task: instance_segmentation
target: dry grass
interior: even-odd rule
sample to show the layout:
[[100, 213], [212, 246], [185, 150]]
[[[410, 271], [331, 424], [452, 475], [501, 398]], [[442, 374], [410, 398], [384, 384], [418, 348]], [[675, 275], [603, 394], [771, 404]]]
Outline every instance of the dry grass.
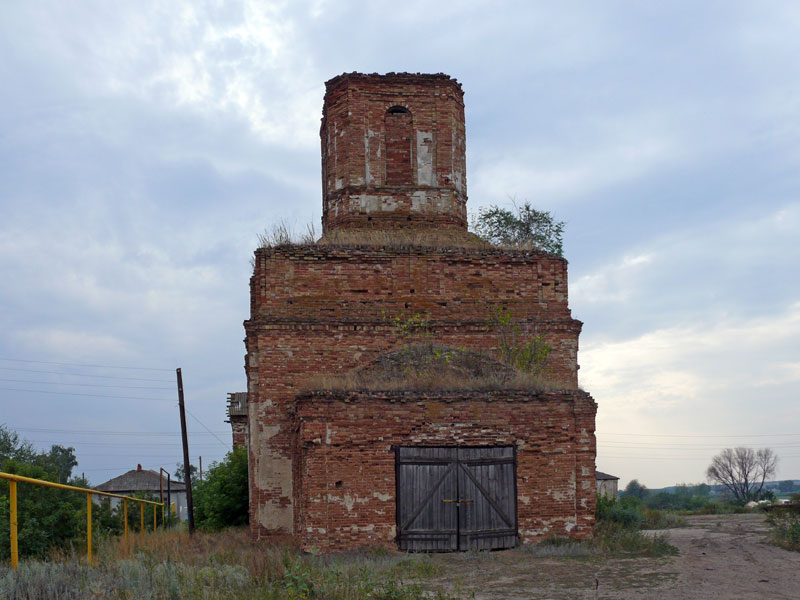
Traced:
[[534, 375], [520, 372], [493, 359], [488, 353], [436, 346], [429, 344], [416, 344], [381, 356], [374, 362], [366, 367], [337, 376], [321, 375], [309, 379], [303, 387], [305, 391], [476, 391], [521, 390], [531, 392], [541, 392], [561, 390], [571, 387]]
[[458, 229], [415, 229], [405, 228], [383, 229], [338, 229], [324, 235], [319, 241], [318, 245], [370, 246], [391, 247], [405, 247], [409, 246], [463, 248], [493, 248], [490, 244], [473, 233]]
[[429, 556], [414, 556], [376, 551], [326, 555], [304, 554], [294, 547], [251, 542], [247, 529], [231, 529], [217, 533], [196, 532], [191, 538], [186, 531], [172, 530], [155, 534], [131, 535], [127, 541], [121, 538], [98, 539], [94, 566], [89, 568], [81, 551], [56, 555], [49, 561], [23, 561], [17, 571], [0, 564], [0, 598], [7, 600], [82, 600], [86, 598], [97, 600], [170, 600], [184, 598], [219, 600], [231, 598], [261, 600], [458, 600], [429, 581], [439, 573]]
[[358, 246], [392, 248], [416, 247], [435, 248], [464, 248], [488, 250], [510, 250], [546, 254], [531, 244], [498, 245], [489, 242], [472, 232], [465, 229], [409, 228], [401, 227], [381, 229], [353, 228], [336, 229], [319, 237], [314, 226], [309, 224], [304, 232], [298, 233], [283, 221], [258, 235], [259, 248], [303, 247], [326, 246]]

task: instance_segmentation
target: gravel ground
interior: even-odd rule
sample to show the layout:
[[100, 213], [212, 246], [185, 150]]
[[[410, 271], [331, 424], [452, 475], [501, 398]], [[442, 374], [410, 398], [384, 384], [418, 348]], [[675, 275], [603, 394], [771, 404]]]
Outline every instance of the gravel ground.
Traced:
[[625, 599], [629, 598], [666, 599], [799, 599], [800, 595], [800, 553], [787, 551], [769, 544], [767, 540], [768, 529], [763, 514], [713, 515], [689, 517], [690, 527], [663, 531], [680, 552], [677, 556], [658, 558], [538, 558], [521, 549], [490, 553], [439, 554], [434, 559], [445, 571], [439, 582], [456, 591], [465, 599], [487, 600], [572, 599]]

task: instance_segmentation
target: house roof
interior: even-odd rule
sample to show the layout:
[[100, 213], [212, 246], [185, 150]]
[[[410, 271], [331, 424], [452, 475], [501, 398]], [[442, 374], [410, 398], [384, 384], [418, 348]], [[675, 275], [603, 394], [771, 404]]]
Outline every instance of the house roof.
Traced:
[[619, 480], [619, 477], [618, 477], [596, 470], [596, 480]]
[[[142, 469], [140, 464], [137, 469], [131, 470], [117, 477], [111, 479], [95, 487], [96, 490], [113, 493], [130, 493], [140, 491], [159, 491], [163, 482], [163, 489], [167, 491], [168, 481], [167, 477], [162, 477], [155, 471]], [[172, 479], [169, 483], [169, 487], [172, 492], [185, 491], [185, 483]]]

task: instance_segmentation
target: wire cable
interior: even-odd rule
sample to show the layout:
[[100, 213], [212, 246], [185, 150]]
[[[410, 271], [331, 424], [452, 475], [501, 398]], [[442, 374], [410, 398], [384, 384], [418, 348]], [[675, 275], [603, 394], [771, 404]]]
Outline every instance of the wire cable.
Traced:
[[141, 386], [119, 385], [94, 384], [84, 383], [60, 382], [54, 382], [31, 380], [24, 380], [0, 378], [0, 381], [6, 382], [23, 383], [28, 383], [48, 385], [78, 386], [85, 387], [115, 388], [124, 389], [139, 389], [162, 390], [173, 390], [173, 387], [153, 386]]
[[193, 418], [204, 428], [216, 438], [224, 447], [228, 448], [231, 445], [224, 442], [215, 434], [190, 411], [186, 408], [186, 412]]
[[775, 437], [796, 436], [800, 436], [800, 433], [772, 434], [726, 434], [720, 435], [714, 434], [710, 435], [698, 434], [646, 434], [624, 433], [602, 432], [602, 435], [633, 436], [640, 437], [694, 437], [709, 438], [732, 437], [738, 437], [742, 438], [753, 437]]
[[10, 367], [0, 367], [0, 370], [50, 374], [54, 374], [73, 377], [81, 377], [124, 380], [141, 381], [165, 383], [176, 383], [172, 380], [133, 377], [128, 377], [104, 375], [93, 374], [71, 373], [63, 371], [41, 370]]
[[121, 399], [140, 400], [164, 402], [174, 402], [174, 400], [166, 400], [162, 398], [131, 397], [127, 396], [117, 396], [97, 394], [78, 393], [60, 392], [40, 390], [35, 390], [12, 388], [0, 387], [0, 390], [9, 391], [25, 392], [45, 394], [56, 395], [93, 397], [109, 399]]
[[158, 371], [165, 372], [170, 372], [174, 370], [172, 369], [145, 367], [119, 366], [77, 363], [73, 363], [50, 361], [29, 360], [0, 357], [0, 360], [14, 362], [57, 365], [64, 366], [117, 369], [128, 370]]
[[[15, 431], [23, 431], [41, 433], [67, 433], [81, 435], [105, 435], [148, 436], [181, 436], [180, 431], [174, 431], [170, 432], [162, 431], [127, 431], [105, 430], [78, 430], [60, 429], [9, 427]], [[192, 435], [213, 435], [214, 433], [223, 434], [231, 433], [229, 431], [203, 432], [196, 432]]]

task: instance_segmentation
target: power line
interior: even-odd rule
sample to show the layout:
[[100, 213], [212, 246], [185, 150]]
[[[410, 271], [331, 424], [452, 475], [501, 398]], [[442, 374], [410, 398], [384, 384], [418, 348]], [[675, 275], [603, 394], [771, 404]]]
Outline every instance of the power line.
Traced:
[[[94, 446], [125, 447], [131, 447], [135, 448], [142, 447], [151, 447], [155, 446], [172, 447], [179, 446], [181, 442], [177, 441], [172, 443], [160, 442], [135, 442], [125, 443], [111, 442], [75, 441], [71, 442], [62, 440], [25, 440], [29, 442], [40, 444], [58, 444], [56, 445], [75, 444], [81, 446], [89, 445]], [[192, 444], [195, 448], [200, 447], [207, 448], [216, 447], [216, 444], [207, 443], [209, 444]]]
[[[80, 470], [86, 472], [109, 471], [120, 471], [125, 469], [130, 470], [129, 465], [124, 467], [109, 468], [95, 469], [82, 469]], [[163, 462], [158, 464], [143, 466], [143, 469], [152, 469], [163, 466]]]
[[[636, 460], [669, 460], [678, 461], [685, 460], [708, 461], [708, 458], [698, 457], [680, 457], [668, 456], [660, 457], [644, 456], [626, 455], [622, 456], [618, 455], [603, 454], [598, 456], [598, 458], [603, 459], [611, 458], [629, 460], [627, 459]], [[780, 458], [796, 458], [800, 457], [800, 453], [796, 455], [779, 455]]]
[[[127, 431], [105, 430], [78, 430], [60, 429], [38, 428], [32, 428], [10, 427], [13, 431], [24, 431], [42, 433], [69, 433], [83, 435], [126, 435], [149, 436], [180, 436], [181, 432], [149, 431]], [[191, 435], [212, 435], [215, 433], [222, 434], [226, 434], [230, 431], [219, 431], [215, 432], [195, 432]]]
[[0, 360], [15, 362], [69, 366], [79, 367], [98, 368], [151, 371], [171, 372], [172, 369], [146, 367], [121, 366], [105, 365], [78, 363], [73, 363], [50, 361], [29, 360], [0, 357]]
[[602, 435], [632, 436], [641, 437], [694, 437], [707, 438], [730, 437], [737, 437], [741, 438], [754, 437], [775, 437], [796, 436], [800, 436], [800, 433], [774, 434], [729, 434], [719, 435], [715, 434], [711, 435], [693, 434], [641, 434], [629, 433], [595, 432]]
[[708, 461], [707, 458], [676, 457], [672, 456], [616, 456], [612, 454], [604, 454], [601, 458], [605, 459], [608, 458], [618, 458], [628, 460], [667, 460], [678, 461], [678, 462], [686, 460], [697, 460]]
[[36, 393], [56, 395], [77, 396], [95, 397], [109, 399], [119, 399], [142, 400], [164, 402], [173, 401], [175, 400], [168, 400], [160, 398], [133, 397], [125, 396], [116, 396], [97, 394], [77, 393], [59, 392], [40, 390], [35, 390], [23, 389], [0, 387], [0, 390], [11, 391]]
[[74, 386], [87, 387], [113, 388], [126, 389], [138, 389], [161, 390], [171, 390], [174, 388], [161, 386], [141, 386], [119, 385], [111, 385], [97, 384], [62, 382], [54, 382], [31, 380], [23, 380], [0, 378], [0, 381], [20, 383], [29, 383], [47, 385]]
[[192, 413], [187, 409], [186, 412], [193, 418], [204, 428], [216, 438], [224, 447], [228, 448], [230, 445], [224, 442], [215, 434], [203, 423]]
[[102, 375], [93, 374], [71, 373], [60, 371], [45, 370], [27, 369], [11, 367], [0, 367], [0, 370], [15, 371], [35, 373], [55, 374], [73, 377], [83, 377], [109, 379], [155, 382], [166, 383], [175, 383], [171, 380], [155, 379], [149, 378], [129, 377]]
[[[623, 442], [604, 442], [598, 441], [598, 445], [614, 448], [672, 449], [693, 449], [720, 448], [719, 444], [682, 444], [678, 443], [672, 444], [661, 442], [656, 445], [645, 443]], [[800, 447], [800, 443], [787, 442], [783, 443], [770, 444], [770, 447]], [[754, 446], [743, 443], [742, 447], [749, 448], [753, 448]]]

